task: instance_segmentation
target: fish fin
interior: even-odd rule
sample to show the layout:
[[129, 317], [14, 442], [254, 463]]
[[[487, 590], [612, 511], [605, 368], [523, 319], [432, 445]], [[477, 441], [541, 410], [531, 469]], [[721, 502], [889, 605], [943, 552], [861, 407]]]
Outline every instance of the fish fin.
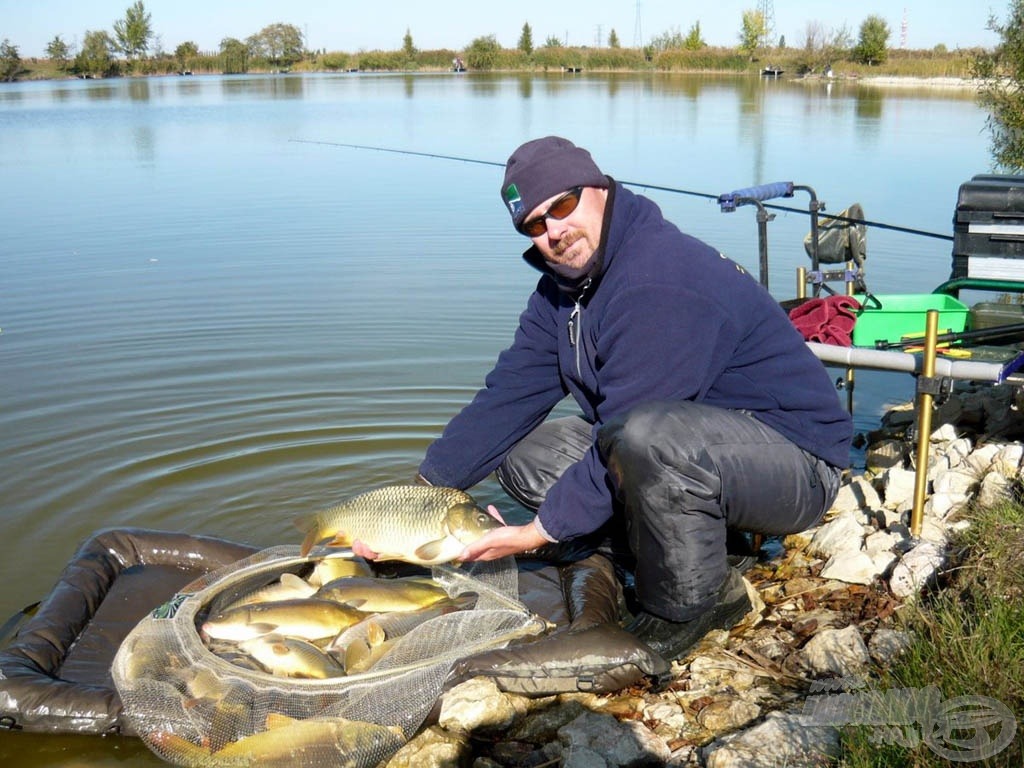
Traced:
[[319, 529], [318, 525], [315, 525], [309, 529], [300, 547], [300, 556], [306, 556], [313, 547], [320, 541], [319, 534]]
[[278, 628], [277, 624], [266, 622], [255, 622], [248, 625], [252, 630], [261, 635], [269, 634], [275, 632]]
[[442, 556], [444, 544], [447, 538], [442, 538], [427, 542], [416, 548], [414, 551], [415, 556], [424, 562], [432, 562]]
[[272, 711], [267, 714], [265, 725], [267, 730], [293, 725], [298, 720], [282, 713]]
[[279, 580], [281, 584], [293, 590], [307, 593], [307, 596], [313, 593], [315, 589], [308, 581], [295, 574], [288, 572], [284, 572], [281, 576]]
[[363, 640], [353, 640], [345, 649], [343, 666], [347, 674], [348, 673], [364, 671], [371, 656], [371, 650], [369, 644]]
[[366, 628], [367, 632], [367, 643], [372, 647], [383, 645], [386, 639], [386, 635], [384, 630], [378, 622], [372, 620], [367, 622]]

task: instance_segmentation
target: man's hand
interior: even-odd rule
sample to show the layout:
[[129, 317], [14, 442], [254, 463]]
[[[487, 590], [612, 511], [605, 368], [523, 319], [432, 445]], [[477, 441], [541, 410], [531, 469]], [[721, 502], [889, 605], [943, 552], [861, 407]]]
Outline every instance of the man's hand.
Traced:
[[[494, 560], [532, 550], [549, 542], [532, 523], [519, 526], [506, 526], [489, 531], [476, 541], [466, 547], [457, 559], [461, 561]], [[486, 510], [499, 521], [504, 522], [496, 508], [491, 505]]]

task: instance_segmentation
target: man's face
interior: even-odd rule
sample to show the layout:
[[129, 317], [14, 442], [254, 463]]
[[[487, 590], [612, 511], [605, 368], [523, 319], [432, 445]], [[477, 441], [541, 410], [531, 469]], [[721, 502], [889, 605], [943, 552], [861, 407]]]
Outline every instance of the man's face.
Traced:
[[578, 206], [562, 218], [546, 215], [553, 206], [557, 210], [567, 204], [563, 199], [567, 193], [560, 193], [544, 201], [529, 213], [523, 221], [528, 223], [543, 216], [544, 231], [531, 238], [547, 262], [582, 275], [588, 269], [600, 242], [603, 219], [608, 190], [600, 187], [581, 187]]

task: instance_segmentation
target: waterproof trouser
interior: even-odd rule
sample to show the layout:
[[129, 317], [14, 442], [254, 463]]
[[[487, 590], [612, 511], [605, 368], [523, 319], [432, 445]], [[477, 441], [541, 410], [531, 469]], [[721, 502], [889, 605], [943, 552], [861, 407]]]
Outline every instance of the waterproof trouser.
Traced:
[[[616, 493], [618, 511], [596, 537], [624, 536], [633, 559], [636, 596], [643, 609], [672, 621], [686, 621], [708, 609], [714, 602], [727, 574], [726, 528], [778, 536], [804, 530], [816, 524], [836, 499], [841, 471], [800, 448], [747, 412], [728, 410], [688, 401], [664, 401], [644, 404], [600, 427], [597, 441]], [[526, 506], [536, 510], [552, 484], [567, 467], [579, 459], [591, 444], [593, 426], [579, 416], [548, 420], [513, 448], [497, 471], [498, 479], [507, 492]]]

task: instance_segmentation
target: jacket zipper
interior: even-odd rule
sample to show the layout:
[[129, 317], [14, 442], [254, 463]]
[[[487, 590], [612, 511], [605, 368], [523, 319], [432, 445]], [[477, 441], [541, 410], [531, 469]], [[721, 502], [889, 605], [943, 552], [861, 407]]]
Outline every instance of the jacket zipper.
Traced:
[[582, 381], [582, 373], [580, 363], [581, 346], [582, 310], [581, 303], [585, 294], [591, 283], [591, 278], [588, 278], [582, 285], [575, 299], [573, 309], [570, 314], [568, 321], [569, 342], [575, 353], [575, 363], [577, 374]]

